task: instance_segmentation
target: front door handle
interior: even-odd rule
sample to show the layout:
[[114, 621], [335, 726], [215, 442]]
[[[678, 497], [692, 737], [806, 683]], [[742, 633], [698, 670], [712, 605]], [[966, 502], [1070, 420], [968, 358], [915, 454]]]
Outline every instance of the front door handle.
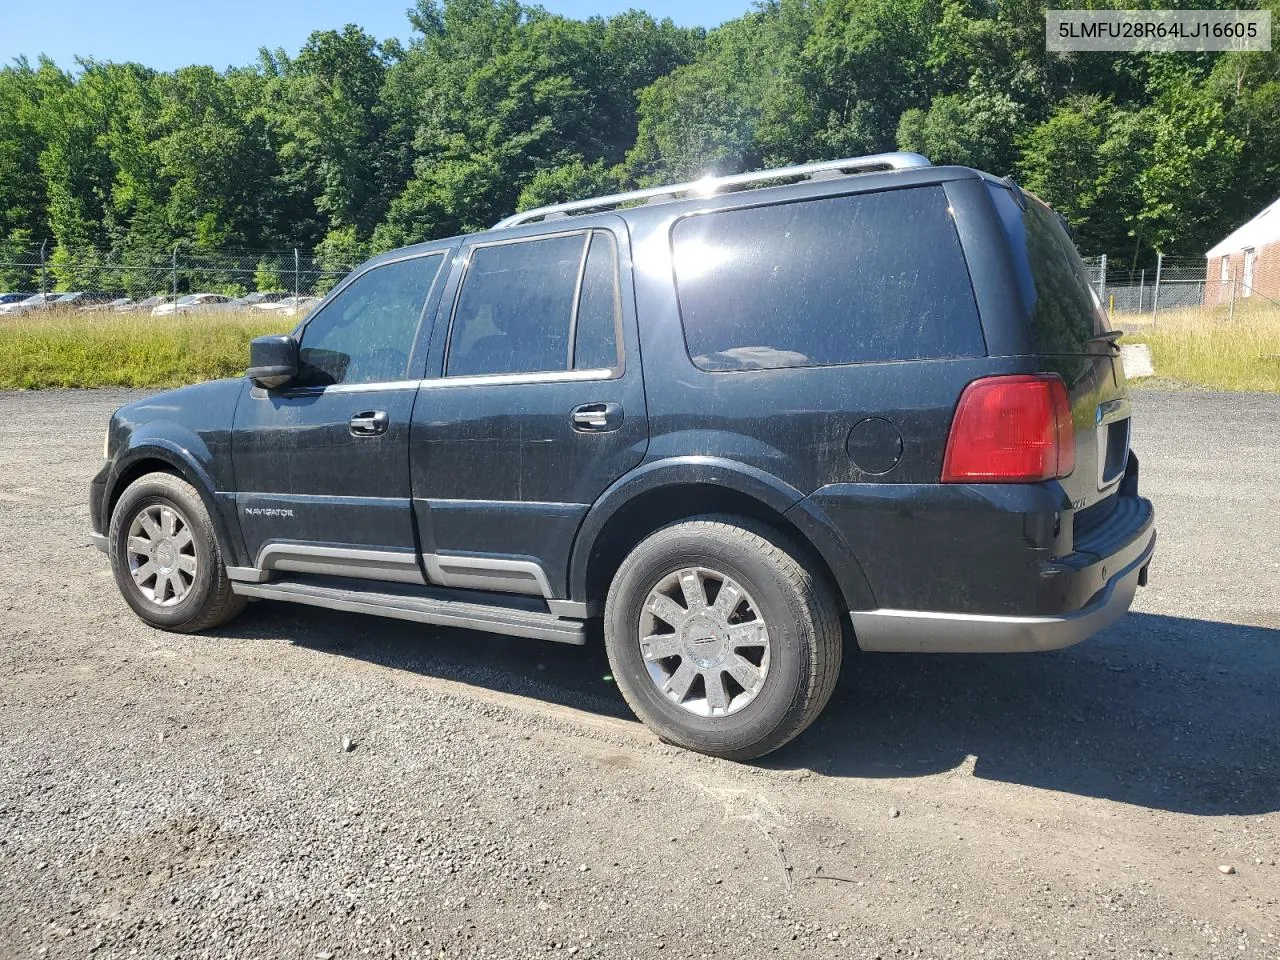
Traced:
[[386, 411], [365, 411], [353, 415], [349, 422], [349, 429], [351, 434], [358, 437], [377, 436], [387, 433], [389, 419]]
[[574, 431], [599, 433], [617, 430], [621, 426], [623, 410], [620, 404], [612, 402], [586, 403], [575, 407], [571, 414], [571, 423]]

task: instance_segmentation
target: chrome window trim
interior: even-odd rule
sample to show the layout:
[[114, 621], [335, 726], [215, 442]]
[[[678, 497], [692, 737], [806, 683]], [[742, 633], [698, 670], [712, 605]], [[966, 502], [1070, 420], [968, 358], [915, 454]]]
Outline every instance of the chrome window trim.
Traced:
[[269, 393], [290, 396], [320, 395], [331, 393], [358, 393], [443, 388], [452, 386], [463, 387], [469, 386], [531, 384], [547, 382], [589, 382], [616, 379], [621, 372], [604, 368], [597, 369], [552, 371], [531, 373], [499, 374], [430, 378], [418, 380], [409, 380], [347, 384], [336, 384], [269, 391], [255, 386], [251, 391], [257, 400], [267, 397]]
[[617, 372], [609, 369], [592, 369], [588, 370], [566, 370], [523, 373], [491, 374], [435, 378], [421, 381], [420, 386], [425, 389], [429, 389], [453, 386], [510, 385], [541, 383], [598, 381], [615, 379]]
[[398, 381], [369, 382], [361, 383], [324, 385], [319, 387], [309, 388], [320, 394], [329, 393], [358, 393], [407, 390], [416, 390], [421, 381], [417, 380], [400, 380]]

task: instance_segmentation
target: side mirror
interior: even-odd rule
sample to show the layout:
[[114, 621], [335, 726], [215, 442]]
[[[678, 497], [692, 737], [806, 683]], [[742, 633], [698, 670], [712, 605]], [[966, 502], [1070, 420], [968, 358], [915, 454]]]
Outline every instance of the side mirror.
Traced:
[[297, 376], [299, 343], [290, 335], [270, 335], [256, 338], [250, 343], [250, 363], [245, 375], [256, 385], [268, 389], [284, 386]]

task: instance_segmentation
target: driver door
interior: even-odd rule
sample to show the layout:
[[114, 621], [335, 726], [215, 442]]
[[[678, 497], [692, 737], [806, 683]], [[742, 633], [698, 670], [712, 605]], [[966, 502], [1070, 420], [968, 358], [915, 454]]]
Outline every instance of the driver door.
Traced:
[[422, 583], [416, 548], [410, 495], [409, 428], [429, 334], [421, 325], [434, 310], [436, 280], [449, 249], [437, 249], [372, 266], [351, 279], [294, 334], [300, 339], [298, 376], [283, 388], [268, 390], [249, 384], [236, 409], [232, 441], [238, 515], [248, 553], [260, 571], [282, 570]]

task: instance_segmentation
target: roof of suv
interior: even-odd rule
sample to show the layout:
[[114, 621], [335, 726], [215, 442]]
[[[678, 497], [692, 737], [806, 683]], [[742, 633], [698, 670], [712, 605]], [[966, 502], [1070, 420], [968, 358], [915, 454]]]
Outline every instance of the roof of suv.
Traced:
[[1007, 182], [987, 173], [960, 166], [933, 166], [924, 156], [910, 153], [890, 153], [779, 168], [651, 188], [533, 209], [504, 219], [488, 231], [423, 242], [372, 257], [367, 266], [452, 247], [458, 240], [487, 234], [521, 236], [553, 230], [584, 229], [613, 215], [635, 223], [686, 211], [766, 203], [968, 179], [980, 179], [1006, 186]]

